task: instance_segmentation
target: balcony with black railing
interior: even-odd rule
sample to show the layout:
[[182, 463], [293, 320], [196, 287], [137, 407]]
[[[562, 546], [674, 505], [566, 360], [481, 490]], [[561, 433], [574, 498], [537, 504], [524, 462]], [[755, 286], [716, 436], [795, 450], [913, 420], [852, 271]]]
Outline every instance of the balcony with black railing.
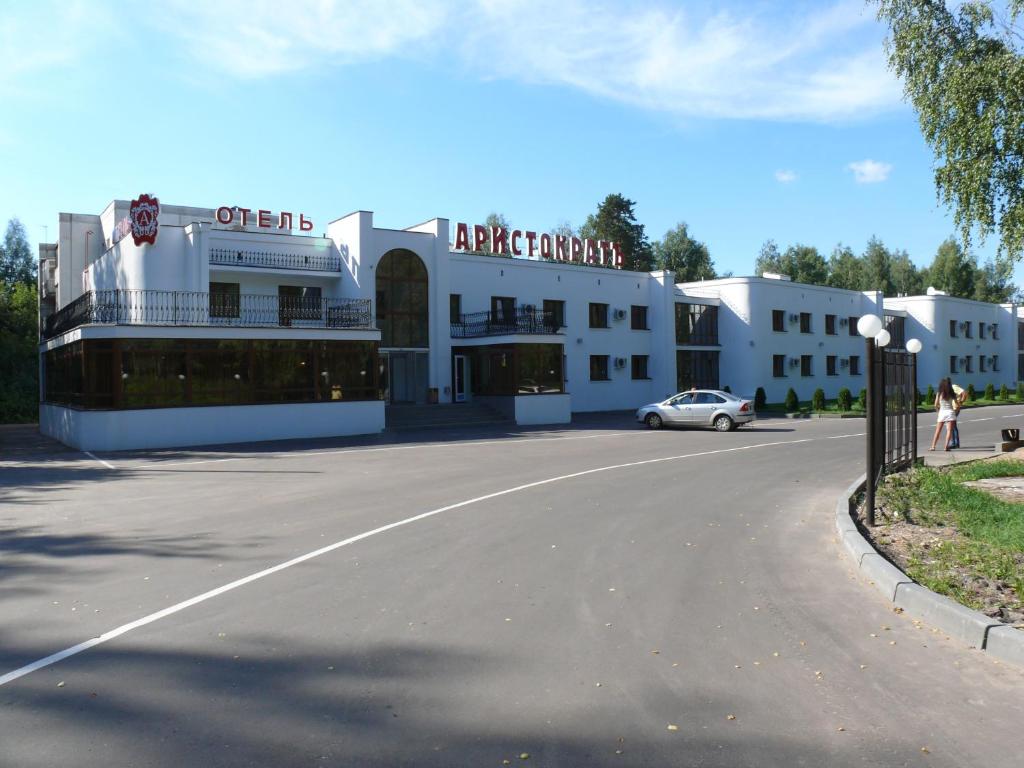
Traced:
[[81, 326], [94, 324], [214, 327], [287, 327], [373, 330], [369, 299], [329, 298], [318, 297], [145, 290], [102, 290], [88, 292], [47, 318], [43, 332], [44, 338], [50, 338]]
[[284, 253], [245, 249], [225, 248], [211, 248], [209, 254], [209, 264], [214, 265], [281, 269], [288, 270], [341, 272], [341, 256], [328, 254], [314, 254]]
[[472, 338], [505, 335], [520, 335], [557, 334], [559, 329], [557, 318], [554, 312], [519, 306], [512, 314], [488, 311], [459, 315], [459, 320], [451, 322], [451, 338]]

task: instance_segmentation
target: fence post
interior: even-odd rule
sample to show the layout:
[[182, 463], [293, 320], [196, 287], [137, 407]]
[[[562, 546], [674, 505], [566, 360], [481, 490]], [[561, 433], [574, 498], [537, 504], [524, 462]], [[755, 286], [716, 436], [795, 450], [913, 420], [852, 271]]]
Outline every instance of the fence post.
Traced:
[[911, 426], [912, 460], [911, 467], [917, 466], [918, 452], [918, 426], [917, 421], [918, 411], [917, 362], [917, 353], [910, 353], [911, 361], [911, 374], [913, 398], [913, 405], [911, 413]]

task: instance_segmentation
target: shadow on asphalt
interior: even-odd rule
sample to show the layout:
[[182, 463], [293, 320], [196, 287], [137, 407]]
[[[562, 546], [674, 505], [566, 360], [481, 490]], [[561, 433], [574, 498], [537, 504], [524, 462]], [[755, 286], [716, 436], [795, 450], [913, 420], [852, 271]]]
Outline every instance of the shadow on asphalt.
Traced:
[[[128, 642], [102, 646], [11, 684], [4, 692], [4, 713], [11, 730], [4, 749], [12, 764], [32, 764], [40, 742], [61, 746], [46, 753], [65, 765], [75, 752], [87, 766], [121, 764], [129, 756], [134, 764], [153, 766], [213, 765], [224, 766], [499, 766], [503, 764], [575, 767], [700, 765], [709, 767], [894, 765], [893, 757], [914, 754], [919, 747], [887, 740], [883, 746], [860, 741], [828, 747], [822, 734], [744, 732], [742, 716], [769, 705], [749, 692], [729, 691], [728, 702], [707, 687], [685, 695], [666, 686], [595, 704], [585, 695], [563, 695], [539, 688], [533, 697], [518, 688], [501, 695], [526, 659], [417, 641], [338, 648], [308, 640], [283, 646], [281, 637], [255, 637], [229, 631], [224, 635], [195, 640], [222, 646], [217, 652], [141, 650]], [[15, 648], [3, 641], [1, 673], [54, 651], [48, 648]], [[466, 700], [465, 689], [482, 685], [496, 694], [484, 701]], [[739, 721], [726, 722], [726, 713], [739, 712]], [[679, 731], [666, 731], [666, 722], [679, 723]]]

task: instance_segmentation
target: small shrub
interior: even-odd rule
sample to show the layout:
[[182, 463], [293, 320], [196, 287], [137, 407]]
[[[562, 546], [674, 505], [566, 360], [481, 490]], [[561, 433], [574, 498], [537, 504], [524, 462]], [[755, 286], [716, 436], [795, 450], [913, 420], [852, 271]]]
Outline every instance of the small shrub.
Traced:
[[754, 403], [756, 411], [764, 408], [766, 404], [766, 393], [763, 387], [758, 387], [755, 393]]
[[934, 401], [935, 397], [935, 389], [930, 383], [925, 394], [925, 399], [923, 404], [927, 405], [931, 405]]
[[1009, 391], [1007, 386], [1004, 384], [1000, 386], [999, 395], [999, 399], [1002, 401], [1009, 401]]
[[1024, 400], [1024, 382], [1018, 382], [1016, 386], [1016, 398], [1019, 400]]
[[993, 384], [989, 383], [985, 388], [984, 393], [984, 399], [991, 401], [995, 399], [995, 389]]
[[840, 389], [837, 395], [837, 406], [840, 411], [848, 411], [851, 409], [852, 401], [852, 394], [848, 388], [845, 387]]
[[976, 392], [975, 388], [973, 384], [969, 384], [967, 391], [967, 400], [972, 401], [976, 400], [977, 398]]
[[866, 409], [867, 399], [867, 389], [862, 388], [858, 395], [858, 404], [861, 409]]
[[723, 389], [723, 391], [727, 393], [731, 393], [731, 389], [729, 385], [726, 385]]
[[815, 411], [821, 411], [825, 410], [825, 395], [822, 388], [818, 388], [813, 392], [812, 399], [812, 409]]
[[784, 404], [786, 412], [795, 412], [799, 410], [799, 400], [793, 388], [789, 388], [786, 394]]

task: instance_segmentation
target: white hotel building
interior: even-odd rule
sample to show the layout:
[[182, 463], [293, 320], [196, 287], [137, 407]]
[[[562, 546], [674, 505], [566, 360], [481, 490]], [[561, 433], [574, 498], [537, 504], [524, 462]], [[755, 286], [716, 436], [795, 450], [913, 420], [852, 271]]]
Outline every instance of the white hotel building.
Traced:
[[672, 272], [641, 272], [540, 258], [494, 256], [455, 250], [448, 219], [436, 219], [402, 230], [376, 228], [370, 212], [358, 211], [331, 222], [320, 237], [302, 231], [304, 217], [250, 210], [242, 227], [240, 209], [161, 206], [150, 238], [138, 243], [125, 222], [134, 203], [114, 200], [100, 215], [60, 213], [59, 242], [40, 246], [42, 332], [40, 430], [82, 450], [111, 450], [374, 433], [384, 429], [389, 405], [482, 402], [519, 424], [566, 423], [574, 412], [632, 409], [690, 386], [724, 388], [749, 396], [763, 386], [769, 402], [781, 401], [791, 386], [804, 401], [820, 386], [831, 399], [844, 386], [856, 394], [864, 385], [864, 345], [854, 326], [865, 312], [885, 315], [895, 345], [915, 336], [925, 344], [919, 359], [919, 387], [951, 374], [962, 386], [1014, 385], [1020, 376], [1017, 309], [937, 295], [899, 298], [751, 277], [675, 285]]

